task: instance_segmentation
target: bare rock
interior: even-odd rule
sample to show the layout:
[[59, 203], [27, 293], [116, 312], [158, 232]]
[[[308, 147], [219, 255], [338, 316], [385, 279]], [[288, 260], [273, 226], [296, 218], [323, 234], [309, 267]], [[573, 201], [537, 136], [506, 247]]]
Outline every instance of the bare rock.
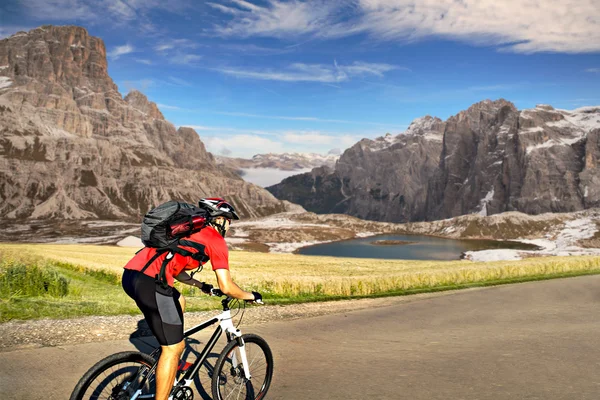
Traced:
[[72, 26], [45, 26], [26, 32], [21, 32], [0, 41], [0, 198], [0, 217], [14, 219], [37, 218], [77, 219], [120, 218], [138, 220], [140, 215], [159, 203], [173, 198], [193, 202], [204, 196], [224, 196], [229, 198], [245, 217], [253, 217], [286, 210], [287, 206], [265, 190], [244, 181], [234, 173], [219, 168], [195, 131], [189, 128], [177, 129], [165, 119], [156, 105], [140, 92], [133, 91], [123, 98], [107, 72], [106, 48], [102, 40], [89, 35], [84, 28]]
[[404, 134], [393, 137], [389, 135], [373, 140], [364, 139], [344, 152], [333, 171], [315, 170], [309, 174], [289, 177], [281, 183], [267, 189], [279, 198], [297, 202], [310, 211], [321, 213], [341, 212], [366, 219], [395, 222], [435, 220], [475, 213], [485, 216], [510, 211], [538, 214], [550, 212], [572, 212], [597, 207], [600, 202], [600, 107], [586, 107], [571, 111], [555, 109], [547, 104], [520, 111], [510, 102], [501, 99], [496, 101], [486, 100], [476, 104], [443, 122], [428, 116], [415, 121]]

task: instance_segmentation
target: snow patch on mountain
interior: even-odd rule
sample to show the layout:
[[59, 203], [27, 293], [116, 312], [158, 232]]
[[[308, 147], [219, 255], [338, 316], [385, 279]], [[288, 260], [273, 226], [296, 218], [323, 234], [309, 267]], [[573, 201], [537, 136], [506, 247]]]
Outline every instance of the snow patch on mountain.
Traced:
[[1, 78], [0, 76], [0, 89], [4, 88], [9, 87], [12, 85], [12, 81], [10, 78], [2, 76]]
[[371, 141], [368, 146], [371, 151], [381, 151], [414, 136], [419, 136], [424, 138], [424, 140], [442, 142], [444, 133], [436, 130], [436, 125], [442, 122], [440, 119], [429, 116], [424, 117], [416, 118], [409, 126], [406, 131], [395, 136], [388, 133], [385, 136], [379, 137]]

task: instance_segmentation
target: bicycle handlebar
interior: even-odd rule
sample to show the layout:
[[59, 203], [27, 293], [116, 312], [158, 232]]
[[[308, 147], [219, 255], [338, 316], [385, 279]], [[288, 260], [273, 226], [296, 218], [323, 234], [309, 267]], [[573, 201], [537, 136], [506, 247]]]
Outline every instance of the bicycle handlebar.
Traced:
[[[210, 296], [222, 297], [226, 295], [219, 289], [215, 288], [211, 288], [210, 291]], [[258, 300], [245, 300], [243, 301], [254, 303], [261, 305], [264, 305], [264, 303], [261, 298]]]

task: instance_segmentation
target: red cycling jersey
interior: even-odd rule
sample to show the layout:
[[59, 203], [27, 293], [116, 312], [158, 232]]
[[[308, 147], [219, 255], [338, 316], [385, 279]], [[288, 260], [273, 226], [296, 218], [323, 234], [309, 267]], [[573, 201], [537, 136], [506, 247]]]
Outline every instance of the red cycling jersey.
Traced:
[[[209, 226], [187, 237], [186, 240], [190, 240], [201, 244], [205, 246], [205, 254], [209, 257], [213, 271], [219, 269], [229, 269], [228, 260], [228, 249], [224, 238], [213, 228]], [[173, 286], [174, 282], [174, 278], [184, 270], [192, 270], [198, 268], [199, 262], [189, 257], [174, 253], [174, 257], [168, 264], [166, 270], [166, 277], [169, 285]], [[141, 271], [144, 267], [156, 253], [156, 248], [145, 247], [134, 256], [123, 268], [127, 269]], [[168, 252], [163, 255], [160, 255], [143, 273], [149, 276], [154, 277], [159, 274], [162, 263]]]

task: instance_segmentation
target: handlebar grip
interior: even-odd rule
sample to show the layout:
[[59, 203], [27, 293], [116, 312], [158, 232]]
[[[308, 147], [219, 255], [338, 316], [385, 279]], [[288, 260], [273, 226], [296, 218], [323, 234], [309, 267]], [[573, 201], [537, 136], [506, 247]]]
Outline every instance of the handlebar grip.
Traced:
[[221, 297], [225, 295], [224, 294], [220, 289], [216, 288], [212, 288], [210, 292], [210, 295], [213, 296]]

